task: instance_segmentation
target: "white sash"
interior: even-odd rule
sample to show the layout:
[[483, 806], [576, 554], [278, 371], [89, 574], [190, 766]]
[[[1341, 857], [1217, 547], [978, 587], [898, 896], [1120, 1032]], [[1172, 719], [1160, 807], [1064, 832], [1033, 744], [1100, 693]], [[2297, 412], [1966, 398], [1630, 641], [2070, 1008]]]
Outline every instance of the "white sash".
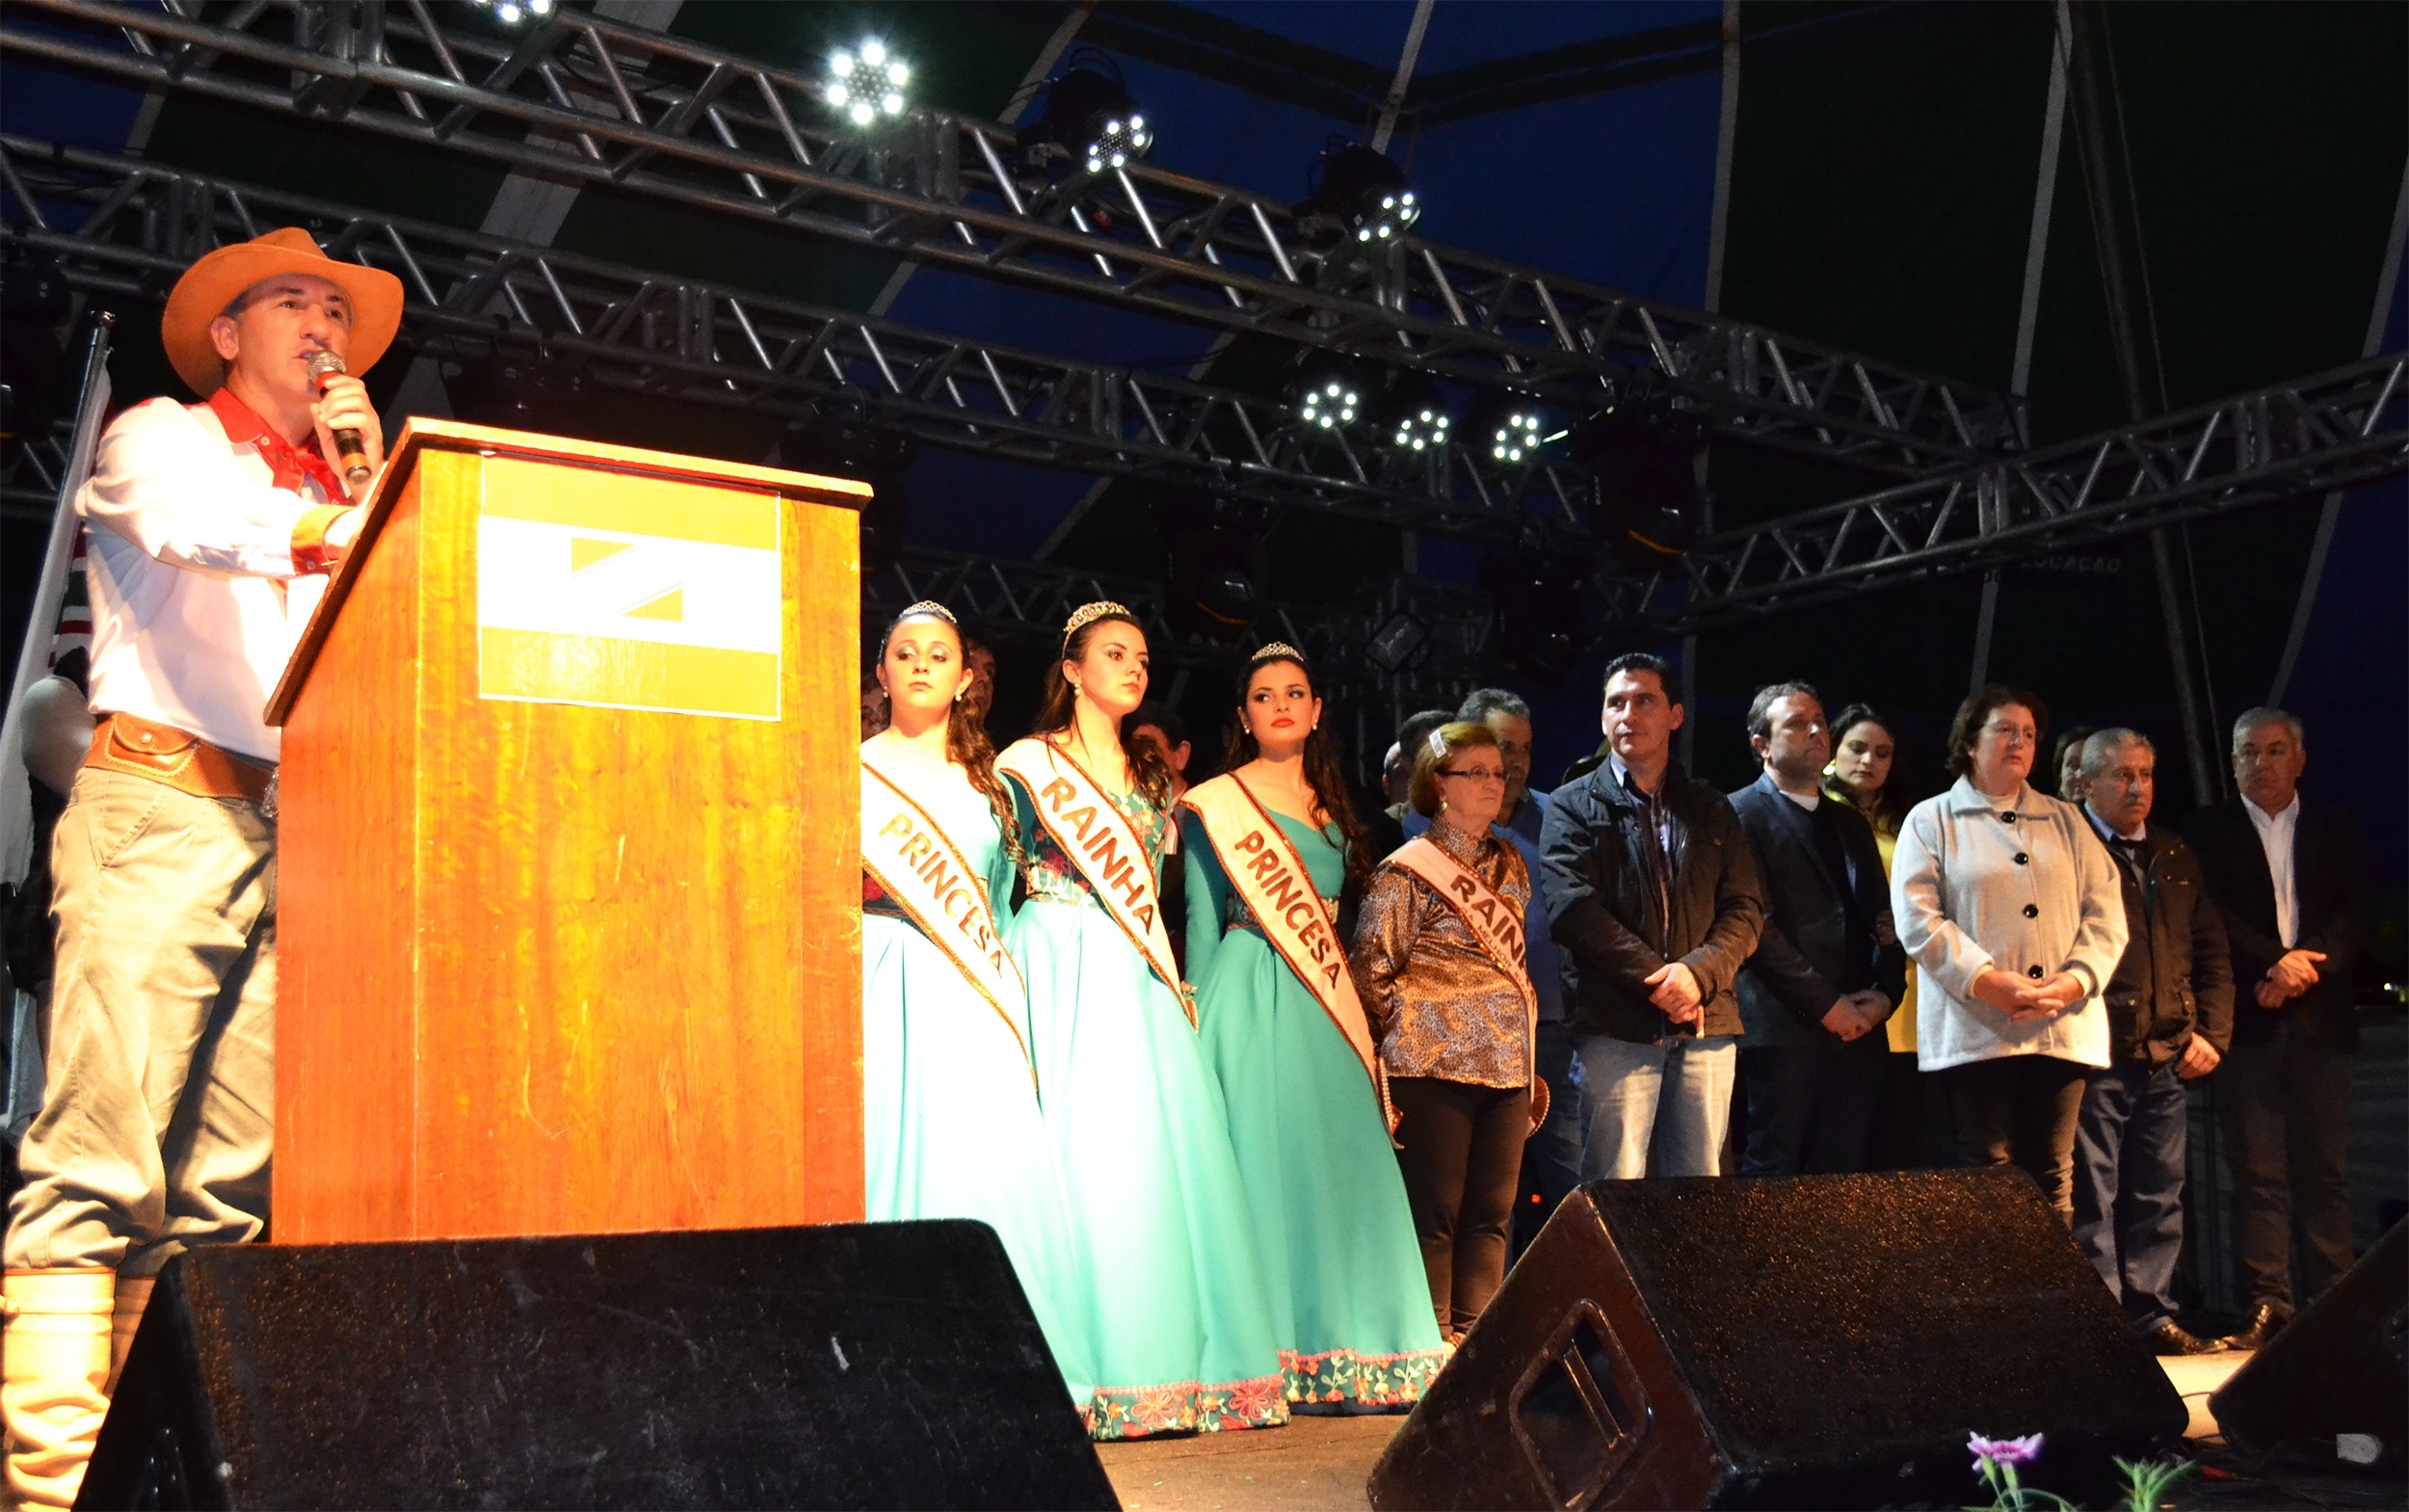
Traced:
[[1395, 1124], [1374, 1043], [1346, 957], [1305, 862], [1283, 829], [1239, 778], [1229, 773], [1189, 788], [1180, 803], [1198, 813], [1220, 866], [1272, 945], [1314, 997], [1354, 1050], [1371, 1077], [1392, 1129]]
[[1028, 1056], [1016, 1015], [1025, 1006], [1026, 992], [1020, 973], [1005, 949], [983, 879], [939, 823], [890, 777], [879, 771], [866, 748], [861, 755], [862, 775], [860, 806], [861, 862], [866, 872], [995, 1010]]
[[1018, 778], [1030, 792], [1040, 823], [1079, 871], [1086, 884], [1164, 985], [1178, 996], [1193, 1026], [1196, 1010], [1182, 982], [1161, 913], [1152, 861], [1136, 831], [1093, 778], [1051, 742], [1026, 737], [1009, 746], [996, 761], [997, 770]]
[[1532, 1122], [1534, 1129], [1545, 1120], [1549, 1092], [1534, 1064], [1538, 1000], [1526, 969], [1524, 927], [1521, 912], [1425, 835], [1408, 841], [1383, 863], [1408, 871], [1429, 885], [1462, 920], [1492, 964], [1515, 986], [1527, 1005], [1526, 1065], [1533, 1102]]

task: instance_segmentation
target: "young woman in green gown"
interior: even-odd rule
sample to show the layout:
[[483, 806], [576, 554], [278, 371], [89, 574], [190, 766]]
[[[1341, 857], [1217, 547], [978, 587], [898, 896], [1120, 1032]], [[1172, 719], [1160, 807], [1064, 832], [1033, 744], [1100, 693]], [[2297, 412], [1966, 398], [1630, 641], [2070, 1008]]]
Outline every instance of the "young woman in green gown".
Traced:
[[1095, 1348], [1091, 1432], [1099, 1439], [1266, 1426], [1286, 1421], [1278, 1345], [1219, 1088], [1203, 1062], [1192, 1017], [1159, 915], [1154, 874], [1163, 849], [1170, 774], [1152, 747], [1125, 740], [1120, 722], [1142, 701], [1148, 678], [1145, 634], [1124, 608], [1094, 603], [1072, 617], [1060, 660], [1048, 669], [1036, 735], [1014, 744], [1000, 758], [1029, 859], [1024, 871], [1028, 896], [1006, 935], [1028, 986], [1031, 1040], [1085, 1292], [1084, 1329]]
[[1081, 1286], [1026, 1039], [1026, 995], [1000, 944], [1000, 918], [1010, 913], [1018, 833], [965, 665], [960, 632], [943, 607], [923, 602], [909, 607], [887, 631], [876, 674], [892, 706], [892, 724], [862, 745], [864, 1154], [866, 1216], [873, 1221], [971, 1217], [994, 1229], [1019, 1277], [1076, 1407], [1084, 1411], [1094, 1385]]
[[1257, 651], [1244, 679], [1224, 774], [1189, 790], [1178, 810], [1187, 880], [1187, 967], [1196, 994], [1204, 1053], [1222, 1089], [1270, 1292], [1288, 1401], [1307, 1411], [1403, 1409], [1417, 1399], [1444, 1358], [1386, 1111], [1383, 1075], [1335, 924], [1342, 889], [1361, 886], [1370, 862], [1305, 663], [1293, 649], [1277, 643]]

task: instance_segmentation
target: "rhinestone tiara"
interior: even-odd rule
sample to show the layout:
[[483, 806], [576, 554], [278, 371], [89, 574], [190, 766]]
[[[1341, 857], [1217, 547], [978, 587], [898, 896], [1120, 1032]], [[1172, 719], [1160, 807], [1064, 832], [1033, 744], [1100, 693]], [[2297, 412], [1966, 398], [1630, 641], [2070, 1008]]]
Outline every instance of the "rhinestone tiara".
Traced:
[[1301, 666], [1308, 665], [1303, 653], [1285, 642], [1272, 642], [1258, 649], [1251, 657], [1251, 665], [1257, 665], [1276, 660], [1290, 660]]
[[1083, 605], [1071, 616], [1064, 628], [1063, 634], [1065, 643], [1081, 629], [1095, 621], [1109, 617], [1118, 617], [1134, 621], [1135, 618], [1125, 606], [1110, 600], [1099, 600]]
[[934, 600], [923, 599], [908, 605], [894, 617], [894, 623], [917, 617], [936, 617], [958, 626], [959, 623], [954, 613], [943, 604]]

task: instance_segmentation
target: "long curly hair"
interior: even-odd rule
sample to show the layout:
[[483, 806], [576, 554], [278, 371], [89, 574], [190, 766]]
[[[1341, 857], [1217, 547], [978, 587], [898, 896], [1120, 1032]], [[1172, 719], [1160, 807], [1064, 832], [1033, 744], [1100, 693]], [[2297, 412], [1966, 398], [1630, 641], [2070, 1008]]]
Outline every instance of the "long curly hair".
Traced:
[[[1343, 840], [1347, 887], [1361, 893], [1380, 857], [1370, 856], [1365, 831], [1354, 810], [1337, 738], [1318, 725], [1308, 735], [1302, 751], [1303, 771], [1322, 819], [1337, 824]], [[1231, 773], [1260, 756], [1259, 744], [1248, 729], [1243, 713], [1254, 677], [1266, 666], [1291, 665], [1304, 675], [1310, 692], [1312, 687], [1312, 671], [1298, 657], [1276, 654], [1254, 662], [1238, 676], [1236, 690], [1236, 716], [1228, 733], [1222, 770]]]
[[[1033, 730], [1041, 737], [1056, 736], [1074, 728], [1076, 692], [1063, 671], [1064, 664], [1082, 662], [1099, 627], [1117, 621], [1144, 632], [1137, 621], [1122, 614], [1105, 614], [1085, 623], [1066, 640], [1060, 658], [1049, 664], [1042, 676], [1042, 697]], [[1138, 790], [1158, 811], [1169, 812], [1175, 776], [1159, 751], [1148, 741], [1133, 739], [1125, 720], [1117, 734]]]
[[948, 707], [945, 749], [949, 759], [963, 766], [973, 788], [985, 797], [999, 825], [1005, 849], [1017, 867], [1025, 864], [1027, 859], [1019, 838], [1013, 801], [995, 768], [996, 754], [985, 723], [993, 699], [993, 688], [970, 676], [966, 645], [958, 624], [948, 617], [925, 611], [907, 610], [888, 624], [880, 642], [878, 666], [883, 670], [887, 650], [897, 629], [908, 621], [918, 619], [945, 624], [954, 633], [958, 651], [964, 652], [962, 664], [965, 692]]

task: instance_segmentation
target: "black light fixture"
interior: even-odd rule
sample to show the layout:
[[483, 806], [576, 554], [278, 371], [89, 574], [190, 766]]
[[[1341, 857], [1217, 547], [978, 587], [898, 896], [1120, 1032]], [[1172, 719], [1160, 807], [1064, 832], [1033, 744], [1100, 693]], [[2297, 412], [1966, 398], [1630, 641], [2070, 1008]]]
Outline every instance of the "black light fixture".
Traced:
[[1405, 172], [1386, 156], [1363, 145], [1334, 139], [1317, 162], [1312, 193], [1297, 209], [1300, 217], [1320, 223], [1321, 240], [1337, 240], [1366, 248], [1395, 243], [1419, 217], [1421, 205]]
[[1093, 175], [1123, 169], [1145, 155], [1154, 143], [1153, 127], [1129, 93], [1110, 59], [1090, 50], [1047, 86], [1040, 119], [1019, 135], [1024, 154], [1033, 161], [1056, 161], [1074, 166]]
[[781, 438], [778, 448], [781, 464], [792, 470], [863, 481], [872, 485], [872, 499], [860, 512], [860, 574], [866, 579], [889, 569], [901, 551], [909, 503], [903, 478], [916, 456], [916, 441], [908, 432], [879, 424], [865, 405], [838, 402]]
[[596, 440], [616, 438], [597, 435], [588, 378], [582, 364], [562, 358], [548, 347], [499, 347], [444, 377], [444, 389], [454, 417], [476, 424]]
[[504, 26], [515, 27], [532, 21], [539, 21], [550, 15], [555, 11], [555, 0], [470, 0], [473, 8], [490, 13]]
[[1571, 454], [1589, 470], [1593, 522], [1615, 561], [1633, 570], [1650, 570], [1681, 556], [1696, 544], [1704, 525], [1704, 503], [1696, 464], [1705, 444], [1705, 428], [1695, 416], [1675, 407], [1666, 395], [1643, 388], [1619, 393], [1571, 432]]
[[1310, 438], [1337, 438], [1369, 417], [1374, 405], [1381, 400], [1383, 374], [1365, 360], [1326, 353], [1310, 353], [1301, 358], [1298, 375], [1288, 389], [1289, 410], [1298, 428]]
[[1419, 372], [1400, 370], [1390, 384], [1379, 438], [1399, 456], [1437, 456], [1444, 453], [1453, 437], [1454, 422], [1444, 396], [1435, 382]]
[[828, 58], [828, 72], [822, 95], [832, 109], [857, 128], [868, 128], [883, 119], [900, 118], [907, 108], [911, 68], [906, 61], [892, 54], [882, 40], [865, 39], [853, 48], [834, 50]]
[[1484, 564], [1480, 574], [1496, 604], [1498, 650], [1513, 666], [1533, 678], [1551, 684], [1564, 678], [1586, 650], [1585, 601], [1579, 582], [1580, 563], [1562, 554], [1524, 549]]
[[1166, 554], [1166, 613], [1172, 623], [1192, 632], [1225, 639], [1240, 634], [1259, 611], [1264, 536], [1270, 525], [1270, 507], [1257, 501], [1187, 490], [1170, 490], [1156, 496], [1154, 513]]
[[1364, 645], [1364, 658], [1384, 675], [1394, 676], [1413, 663], [1429, 645], [1430, 629], [1407, 608], [1399, 607], [1390, 613], [1371, 634]]
[[1554, 415], [1532, 395], [1503, 390], [1487, 395], [1475, 408], [1465, 431], [1464, 443], [1480, 461], [1499, 469], [1535, 465], [1544, 448], [1564, 438], [1566, 432], [1554, 422]]

